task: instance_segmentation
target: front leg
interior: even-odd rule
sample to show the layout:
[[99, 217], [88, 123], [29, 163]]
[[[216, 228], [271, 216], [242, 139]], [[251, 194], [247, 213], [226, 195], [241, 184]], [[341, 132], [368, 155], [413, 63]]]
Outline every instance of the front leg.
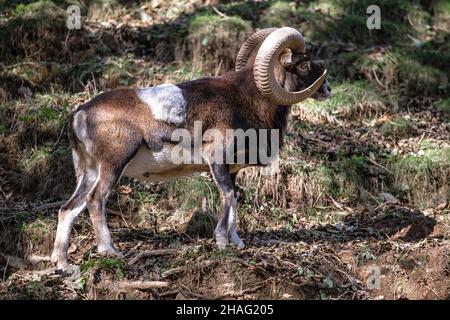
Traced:
[[214, 163], [210, 165], [211, 173], [221, 193], [223, 205], [223, 213], [217, 225], [214, 233], [217, 245], [221, 249], [225, 248], [228, 243], [230, 242], [234, 244], [239, 248], [243, 248], [244, 244], [237, 234], [236, 225], [236, 206], [237, 202], [235, 188], [235, 180], [236, 174], [230, 174], [228, 165], [224, 164], [218, 164]]

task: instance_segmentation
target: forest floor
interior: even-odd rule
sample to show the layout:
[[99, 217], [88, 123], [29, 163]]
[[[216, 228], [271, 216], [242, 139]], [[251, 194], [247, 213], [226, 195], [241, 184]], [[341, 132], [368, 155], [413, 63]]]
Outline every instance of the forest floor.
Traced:
[[[28, 4], [9, 3], [0, 13], [0, 299], [450, 299], [450, 108], [448, 75], [450, 56], [450, 10], [445, 1], [436, 1], [431, 9], [416, 1], [380, 2], [387, 27], [378, 32], [356, 31], [365, 26], [366, 2], [294, 1], [155, 1], [119, 2], [84, 1], [82, 30], [67, 32], [65, 21], [66, 1], [32, 1]], [[78, 219], [72, 233], [68, 260], [79, 268], [70, 277], [54, 269], [49, 259], [57, 226], [57, 211], [75, 188], [65, 122], [70, 111], [100, 92], [120, 87], [141, 87], [166, 82], [178, 82], [232, 70], [236, 53], [243, 40], [257, 28], [285, 25], [296, 27], [307, 37], [308, 49], [328, 66], [334, 98], [322, 103], [309, 99], [292, 109], [279, 169], [273, 176], [265, 176], [253, 167], [238, 175], [238, 230], [247, 247], [218, 250], [211, 239], [221, 201], [211, 177], [205, 174], [162, 183], [143, 183], [123, 178], [107, 203], [108, 222], [114, 243], [124, 255], [124, 259], [108, 259], [95, 254], [93, 229], [87, 211]]]

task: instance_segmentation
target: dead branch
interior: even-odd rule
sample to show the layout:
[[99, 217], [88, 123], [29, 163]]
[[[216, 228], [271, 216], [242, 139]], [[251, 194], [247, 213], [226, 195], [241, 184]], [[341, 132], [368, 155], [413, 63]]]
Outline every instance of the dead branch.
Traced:
[[222, 298], [225, 297], [233, 297], [235, 298], [240, 297], [246, 294], [251, 294], [256, 292], [262, 288], [264, 286], [260, 285], [257, 285], [257, 286], [250, 288], [245, 289], [239, 292], [230, 292], [225, 294]]
[[58, 201], [56, 202], [43, 204], [38, 206], [33, 209], [33, 211], [38, 211], [51, 209], [58, 208], [65, 204], [66, 201]]
[[50, 257], [48, 256], [43, 256], [33, 255], [34, 254], [27, 256], [26, 259], [29, 262], [34, 265], [39, 263], [40, 262], [46, 262], [50, 261]]
[[177, 267], [168, 270], [162, 273], [161, 278], [166, 278], [173, 275], [183, 272], [186, 270], [186, 267]]
[[117, 291], [141, 290], [148, 290], [160, 288], [169, 288], [171, 284], [165, 281], [126, 281], [128, 280], [116, 281], [107, 280], [97, 284], [97, 288], [106, 290]]

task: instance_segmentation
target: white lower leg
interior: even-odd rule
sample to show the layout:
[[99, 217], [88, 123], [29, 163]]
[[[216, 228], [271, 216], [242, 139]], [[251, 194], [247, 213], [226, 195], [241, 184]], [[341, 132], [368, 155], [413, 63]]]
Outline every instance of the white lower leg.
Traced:
[[102, 202], [100, 218], [98, 222], [94, 227], [97, 238], [97, 249], [98, 253], [104, 255], [121, 256], [121, 253], [114, 248], [109, 230], [107, 225], [105, 213], [105, 201]]
[[82, 204], [75, 208], [71, 210], [63, 211], [61, 210], [59, 214], [59, 218], [55, 240], [51, 260], [59, 266], [67, 265], [67, 252], [69, 243], [69, 239], [72, 226], [75, 220], [78, 216], [86, 207], [86, 202], [83, 202]]
[[215, 230], [214, 235], [216, 241], [216, 245], [217, 245], [219, 249], [224, 249], [228, 244], [229, 243], [227, 231], [222, 222], [220, 220]]
[[234, 197], [231, 202], [229, 215], [228, 216], [228, 233], [230, 241], [234, 244], [239, 248], [243, 248], [244, 247], [244, 243], [243, 242], [240, 238], [237, 233], [236, 224], [236, 211], [237, 201], [236, 197]]

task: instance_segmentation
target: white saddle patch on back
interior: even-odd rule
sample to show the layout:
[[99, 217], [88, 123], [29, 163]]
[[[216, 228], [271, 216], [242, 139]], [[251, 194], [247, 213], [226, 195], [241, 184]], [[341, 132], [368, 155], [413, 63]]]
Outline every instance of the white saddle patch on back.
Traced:
[[178, 86], [171, 84], [163, 84], [156, 86], [147, 88], [137, 89], [136, 92], [140, 99], [149, 106], [156, 120], [158, 120], [174, 124], [180, 124], [186, 121], [186, 107], [187, 103], [182, 93], [182, 91]]

